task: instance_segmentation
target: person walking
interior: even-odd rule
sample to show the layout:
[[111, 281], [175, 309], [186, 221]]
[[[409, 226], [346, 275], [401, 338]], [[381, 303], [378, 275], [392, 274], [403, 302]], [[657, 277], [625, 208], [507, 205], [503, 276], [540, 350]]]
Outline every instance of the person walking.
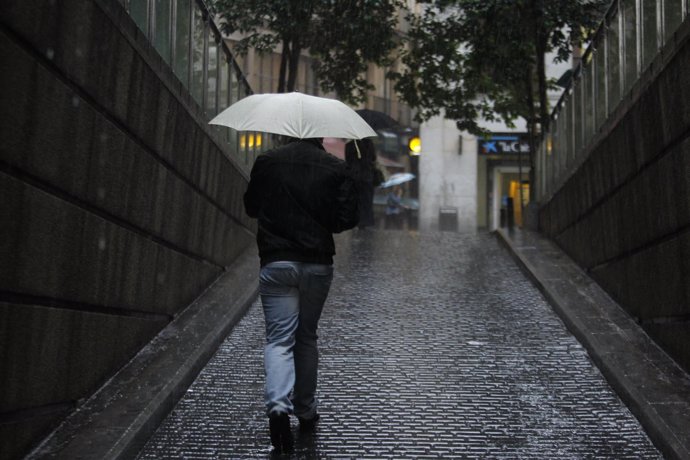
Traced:
[[353, 228], [358, 222], [358, 200], [355, 181], [345, 162], [327, 153], [322, 146], [322, 139], [291, 139], [287, 144], [258, 156], [252, 169], [248, 188], [244, 196], [245, 211], [249, 216], [258, 219], [257, 243], [260, 260], [260, 280], [259, 289], [266, 325], [265, 366], [265, 403], [268, 416], [271, 442], [277, 452], [289, 452], [293, 446], [289, 414], [297, 416], [301, 430], [314, 430], [319, 416], [316, 395], [318, 359], [317, 334], [318, 323], [331, 285], [335, 250], [333, 234]]
[[402, 202], [403, 189], [400, 185], [396, 185], [387, 195], [387, 205], [385, 211], [385, 228], [390, 229], [402, 229], [403, 225], [403, 213], [408, 209]]

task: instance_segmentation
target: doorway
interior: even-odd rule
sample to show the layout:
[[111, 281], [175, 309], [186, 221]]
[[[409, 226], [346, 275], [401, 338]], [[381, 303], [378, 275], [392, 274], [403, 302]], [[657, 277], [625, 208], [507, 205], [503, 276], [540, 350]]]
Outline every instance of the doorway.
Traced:
[[512, 218], [515, 225], [522, 226], [522, 215], [520, 201], [522, 199], [523, 208], [529, 201], [529, 168], [522, 168], [522, 174], [520, 174], [520, 168], [516, 166], [497, 166], [493, 168], [492, 179], [493, 186], [491, 204], [491, 212], [488, 214], [491, 216], [490, 229], [493, 230], [506, 225], [508, 208], [508, 199], [512, 200]]

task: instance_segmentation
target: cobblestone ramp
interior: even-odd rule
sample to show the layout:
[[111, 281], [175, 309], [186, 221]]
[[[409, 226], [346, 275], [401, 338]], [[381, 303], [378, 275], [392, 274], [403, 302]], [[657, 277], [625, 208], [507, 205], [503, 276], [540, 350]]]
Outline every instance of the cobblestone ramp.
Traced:
[[[320, 325], [321, 359], [319, 381], [320, 410], [322, 418], [315, 436], [301, 436], [293, 419], [297, 445], [293, 458], [381, 458], [410, 459], [434, 458], [559, 459], [602, 458], [661, 458], [636, 420], [610, 388], [579, 343], [571, 335], [538, 292], [491, 235], [358, 231], [339, 237], [335, 279]], [[255, 303], [141, 453], [141, 459], [269, 458], [271, 451], [263, 405], [263, 318], [259, 302]]]

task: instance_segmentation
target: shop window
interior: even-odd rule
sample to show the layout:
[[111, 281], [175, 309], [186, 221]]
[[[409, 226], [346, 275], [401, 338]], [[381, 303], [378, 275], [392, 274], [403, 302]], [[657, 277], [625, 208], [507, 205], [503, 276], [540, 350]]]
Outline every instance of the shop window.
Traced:
[[509, 188], [509, 196], [512, 200], [513, 204], [514, 222], [517, 227], [522, 227], [522, 209], [526, 207], [529, 203], [529, 190], [530, 186], [527, 181], [511, 181]]

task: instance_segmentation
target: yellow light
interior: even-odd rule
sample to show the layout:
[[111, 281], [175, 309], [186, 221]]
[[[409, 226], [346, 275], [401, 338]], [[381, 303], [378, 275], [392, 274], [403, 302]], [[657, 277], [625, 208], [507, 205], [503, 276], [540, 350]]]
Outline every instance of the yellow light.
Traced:
[[242, 134], [241, 136], [240, 134], [240, 148], [244, 149], [245, 147], [246, 149], [247, 142], [246, 135]]
[[257, 133], [255, 137], [255, 143], [256, 147], [261, 147], [262, 145], [262, 135], [259, 133]]
[[419, 155], [421, 152], [421, 140], [418, 136], [414, 136], [409, 140], [408, 145], [409, 149], [413, 155]]
[[546, 145], [547, 155], [551, 155], [553, 151], [553, 142], [551, 137], [549, 134], [546, 139]]

